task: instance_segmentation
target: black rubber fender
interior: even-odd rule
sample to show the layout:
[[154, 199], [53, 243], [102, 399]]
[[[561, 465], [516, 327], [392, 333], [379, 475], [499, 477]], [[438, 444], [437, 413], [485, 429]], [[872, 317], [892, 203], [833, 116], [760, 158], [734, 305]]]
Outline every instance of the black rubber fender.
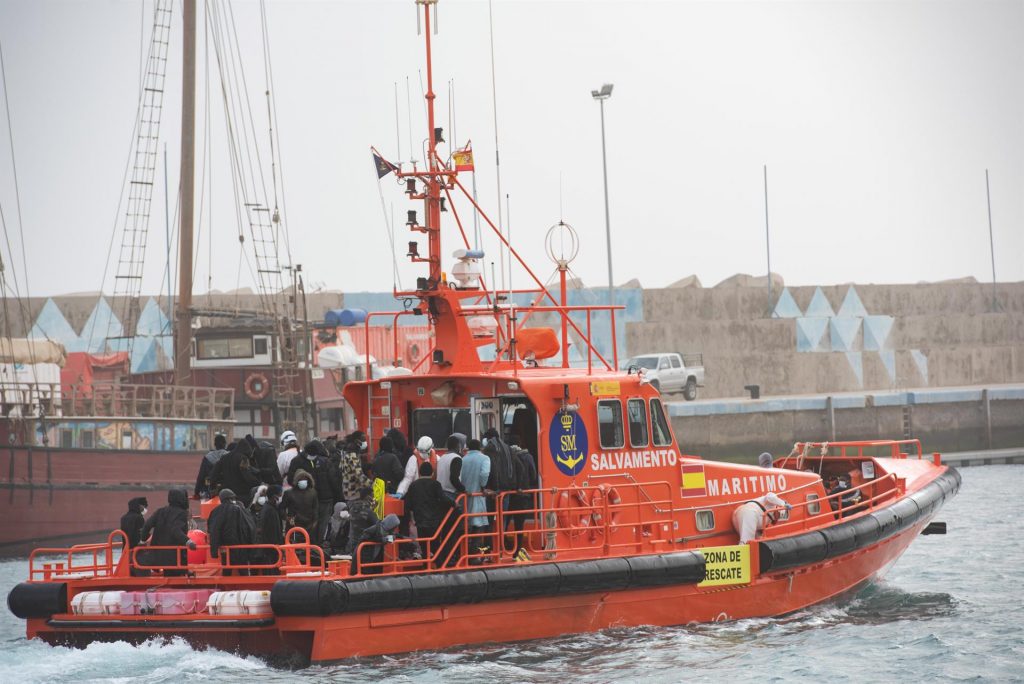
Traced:
[[856, 530], [850, 522], [845, 522], [821, 531], [825, 538], [827, 543], [826, 554], [826, 558], [832, 558], [849, 553], [857, 549], [857, 539]]
[[760, 542], [760, 572], [767, 572], [816, 563], [825, 559], [828, 547], [825, 535], [820, 531], [814, 531], [799, 535]]
[[706, 570], [703, 555], [695, 551], [688, 551], [679, 553], [656, 555], [625, 557], [630, 569], [630, 587], [639, 587], [660, 586], [703, 581]]
[[897, 530], [903, 530], [915, 523], [920, 517], [920, 510], [916, 501], [910, 498], [903, 498], [888, 508], [897, 517]]
[[412, 602], [412, 589], [409, 575], [374, 578], [360, 581], [345, 582], [348, 593], [348, 600], [345, 612], [356, 612], [372, 610], [397, 609], [408, 608]]
[[549, 595], [557, 594], [561, 581], [561, 577], [557, 564], [549, 563], [547, 564], [525, 565], [510, 567], [506, 567], [483, 570], [488, 582], [487, 593], [487, 599], [492, 600]]
[[348, 594], [344, 583], [332, 581], [298, 580], [279, 580], [271, 587], [271, 608], [275, 615], [286, 616], [325, 616], [342, 612], [346, 609]]
[[440, 605], [476, 603], [486, 600], [488, 585], [487, 576], [481, 571], [471, 571], [408, 576], [412, 592], [410, 607], [418, 607]]
[[885, 539], [894, 534], [899, 530], [899, 519], [893, 509], [894, 504], [868, 513], [866, 517], [871, 517], [877, 520], [879, 524], [879, 539]]
[[880, 539], [881, 530], [879, 521], [875, 518], [868, 516], [864, 516], [848, 522], [855, 531], [857, 542], [857, 548], [862, 548], [874, 543]]
[[561, 576], [560, 592], [564, 594], [594, 591], [609, 591], [626, 589], [630, 586], [631, 580], [630, 566], [626, 559], [619, 557], [569, 563], [563, 563], [558, 565]]
[[8, 593], [7, 601], [9, 610], [20, 619], [37, 618], [47, 618], [55, 614], [62, 614], [68, 612], [68, 606], [67, 587], [66, 583], [48, 582], [24, 582], [17, 585]]

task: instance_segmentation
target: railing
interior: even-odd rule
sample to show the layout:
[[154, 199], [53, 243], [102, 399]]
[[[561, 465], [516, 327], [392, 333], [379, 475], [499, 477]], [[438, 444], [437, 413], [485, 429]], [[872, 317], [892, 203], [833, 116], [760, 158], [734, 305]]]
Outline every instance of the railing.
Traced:
[[[875, 509], [880, 505], [904, 493], [904, 481], [893, 473], [884, 476], [821, 498], [794, 503], [790, 501], [792, 508], [789, 520], [779, 520], [773, 524], [768, 524], [772, 517], [781, 515], [783, 508], [770, 508], [762, 514], [762, 519], [765, 538], [774, 538], [819, 527], [822, 523], [830, 523], [836, 520], [858, 517]], [[803, 511], [804, 515], [793, 517], [792, 511]], [[811, 507], [819, 507], [818, 513], [811, 513]], [[852, 498], [856, 499], [849, 502], [843, 500]]]
[[[923, 450], [919, 439], [906, 439], [902, 440], [874, 440], [831, 442], [799, 442], [795, 444], [792, 453], [784, 459], [780, 467], [785, 467], [791, 459], [796, 458], [815, 461], [824, 458], [885, 457], [897, 459], [902, 458], [908, 458], [909, 452], [906, 447], [911, 447], [916, 458], [923, 459]], [[817, 449], [819, 453], [809, 453], [813, 449]], [[874, 453], [866, 453], [866, 450], [874, 450]]]
[[39, 399], [31, 403], [33, 408], [38, 407], [42, 415], [35, 416], [35, 412], [25, 412], [25, 416], [57, 418], [102, 417], [176, 418], [192, 420], [233, 421], [234, 390], [226, 388], [113, 383], [73, 384], [64, 387], [59, 383], [36, 383], [28, 395], [22, 390], [4, 389], [0, 395], [3, 405], [1, 409], [6, 416], [14, 405], [25, 405], [25, 399], [34, 396]]
[[[470, 498], [484, 497], [484, 494], [460, 495], [457, 501], [462, 507], [463, 513], [450, 512], [432, 537], [399, 538], [389, 543], [363, 542], [354, 551], [356, 576], [458, 570], [485, 563], [490, 567], [515, 564], [514, 552], [520, 545], [520, 534], [528, 554], [549, 559], [557, 554], [577, 559], [599, 558], [633, 552], [659, 552], [678, 545], [674, 532], [664, 535], [663, 529], [674, 530], [671, 491], [668, 482], [648, 482], [641, 487], [665, 489], [665, 498], [642, 500], [640, 483], [629, 483], [612, 487], [596, 486], [508, 491], [495, 495], [493, 511], [469, 512], [466, 506]], [[515, 510], [508, 509], [505, 503], [511, 496], [532, 496], [542, 504]], [[382, 546], [383, 560], [361, 563], [365, 551]], [[421, 558], [403, 558], [399, 548], [404, 545], [421, 550]], [[471, 519], [482, 519], [488, 522], [487, 531], [472, 531]], [[514, 529], [515, 516], [525, 516], [521, 533]], [[613, 489], [620, 495], [619, 503], [613, 503], [610, 493]], [[621, 520], [631, 510], [636, 515], [629, 520]], [[567, 494], [568, 506], [562, 505], [563, 493]], [[512, 536], [513, 550], [505, 545]]]
[[[70, 548], [39, 548], [32, 551], [29, 558], [29, 581], [50, 581], [58, 579], [68, 579], [108, 577], [118, 574], [119, 561], [115, 559], [115, 551], [120, 549], [122, 544], [127, 543], [127, 538], [121, 530], [114, 530], [108, 536], [106, 542], [91, 544], [77, 545]], [[64, 560], [47, 562], [43, 556], [62, 556]]]

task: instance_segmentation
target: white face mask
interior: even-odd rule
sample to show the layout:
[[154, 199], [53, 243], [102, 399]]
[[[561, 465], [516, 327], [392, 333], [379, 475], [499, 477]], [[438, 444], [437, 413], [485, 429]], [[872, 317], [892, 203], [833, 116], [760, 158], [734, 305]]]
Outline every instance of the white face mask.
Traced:
[[485, 447], [487, 446], [489, 442], [489, 438], [484, 437], [482, 441], [482, 446]]
[[368, 447], [368, 443], [366, 441], [362, 441], [359, 446], [361, 450], [364, 450]]
[[147, 513], [148, 509], [144, 507], [141, 510], [141, 515], [143, 515], [143, 516]]
[[308, 484], [308, 480], [300, 480], [296, 485], [298, 488], [303, 490], [307, 488]]
[[263, 496], [257, 498], [257, 503], [262, 506], [266, 504], [267, 502], [267, 497]]

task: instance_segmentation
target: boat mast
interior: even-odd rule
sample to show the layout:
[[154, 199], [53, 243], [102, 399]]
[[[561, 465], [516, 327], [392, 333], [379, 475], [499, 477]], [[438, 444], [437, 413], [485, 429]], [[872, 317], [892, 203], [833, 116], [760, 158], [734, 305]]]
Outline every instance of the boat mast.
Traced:
[[189, 384], [190, 376], [193, 236], [195, 117], [195, 57], [196, 0], [183, 0], [183, 53], [180, 200], [179, 251], [179, 293], [175, 317], [174, 356], [174, 384], [178, 386]]
[[435, 126], [434, 95], [432, 75], [431, 40], [431, 7], [436, 8], [436, 0], [416, 0], [417, 4], [423, 5], [426, 54], [427, 90], [425, 97], [427, 103], [429, 144], [427, 153], [429, 177], [426, 184], [425, 203], [429, 252], [429, 278], [433, 288], [439, 287], [441, 282], [440, 200], [441, 186], [435, 150], [438, 132]]

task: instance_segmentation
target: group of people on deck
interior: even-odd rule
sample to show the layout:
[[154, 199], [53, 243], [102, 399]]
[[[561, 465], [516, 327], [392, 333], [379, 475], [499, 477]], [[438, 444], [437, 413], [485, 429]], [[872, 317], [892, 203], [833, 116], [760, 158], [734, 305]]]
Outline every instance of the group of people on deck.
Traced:
[[[193, 493], [200, 501], [219, 496], [219, 504], [210, 512], [206, 530], [210, 556], [218, 557], [228, 574], [236, 566], [263, 566], [261, 572], [275, 572], [278, 551], [268, 546], [304, 540], [291, 531], [299, 529], [327, 556], [351, 559], [352, 572], [379, 572], [384, 543], [401, 537], [399, 549], [404, 558], [433, 558], [437, 564], [453, 565], [459, 558], [459, 538], [469, 532], [470, 564], [483, 563], [491, 552], [497, 501], [502, 500], [507, 528], [511, 522], [515, 533], [514, 559], [519, 563], [531, 560], [525, 544], [524, 523], [535, 503], [533, 494], [523, 492], [539, 486], [535, 456], [502, 438], [493, 428], [479, 441], [454, 432], [442, 449], [436, 449], [432, 439], [424, 435], [412, 448], [401, 431], [394, 428], [381, 438], [372, 456], [365, 433], [356, 431], [344, 438], [313, 439], [301, 447], [294, 431], [283, 432], [279, 450], [249, 435], [229, 444], [223, 435], [216, 435], [213, 448], [201, 461]], [[144, 497], [132, 499], [120, 525], [129, 546], [183, 547], [179, 556], [171, 549], [147, 551], [147, 564], [164, 567], [165, 575], [184, 571], [184, 547], [196, 549], [186, 489], [170, 490], [167, 505], [146, 518], [148, 502]], [[404, 515], [383, 515], [383, 496], [404, 499]], [[459, 517], [465, 504], [469, 526]], [[374, 495], [374, 480], [379, 480], [377, 499]], [[253, 545], [267, 545], [263, 548], [234, 549]]]

